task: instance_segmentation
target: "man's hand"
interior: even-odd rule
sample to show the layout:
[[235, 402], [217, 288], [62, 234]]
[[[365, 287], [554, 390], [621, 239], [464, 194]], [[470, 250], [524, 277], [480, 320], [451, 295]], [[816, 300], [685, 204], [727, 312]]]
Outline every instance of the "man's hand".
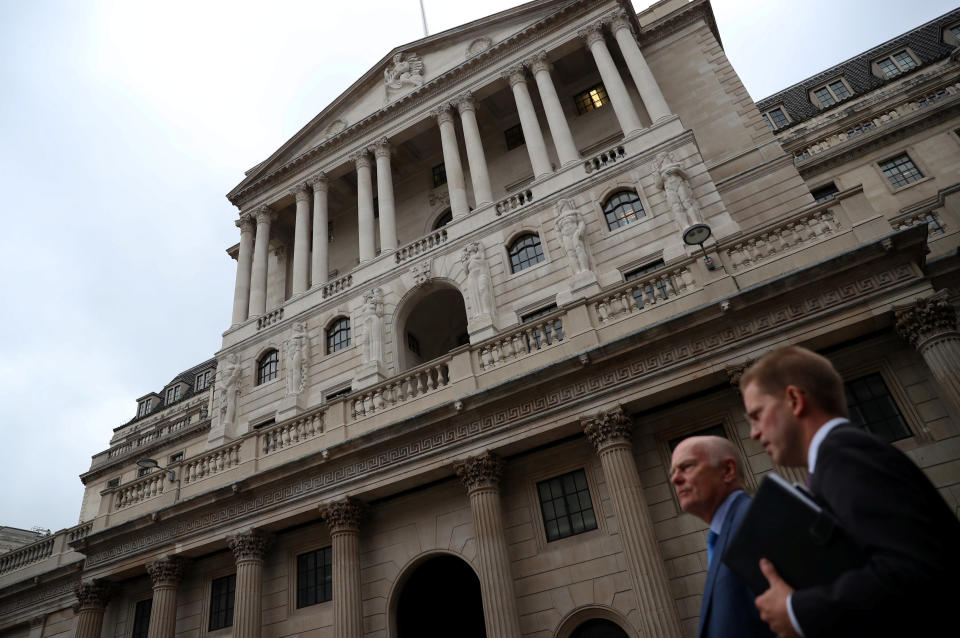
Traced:
[[772, 631], [782, 638], [799, 638], [790, 620], [787, 604], [787, 597], [793, 593], [794, 589], [787, 584], [778, 574], [772, 563], [765, 558], [760, 560], [760, 569], [768, 581], [770, 586], [766, 591], [755, 599], [755, 604], [760, 613], [761, 619], [769, 625]]

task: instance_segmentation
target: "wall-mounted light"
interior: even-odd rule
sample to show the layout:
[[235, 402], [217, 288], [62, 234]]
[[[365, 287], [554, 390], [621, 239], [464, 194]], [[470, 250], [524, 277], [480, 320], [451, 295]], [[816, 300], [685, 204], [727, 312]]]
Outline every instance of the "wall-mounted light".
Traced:
[[167, 472], [168, 472], [168, 478], [170, 482], [175, 482], [175, 471], [166, 467], [160, 465], [155, 459], [149, 458], [138, 458], [135, 462], [138, 467], [148, 469], [158, 468]]
[[712, 234], [711, 228], [706, 223], [697, 223], [684, 230], [682, 234], [683, 241], [688, 245], [699, 245], [704, 258], [704, 263], [708, 270], [714, 270], [716, 266], [713, 261], [706, 253], [703, 244], [709, 239]]

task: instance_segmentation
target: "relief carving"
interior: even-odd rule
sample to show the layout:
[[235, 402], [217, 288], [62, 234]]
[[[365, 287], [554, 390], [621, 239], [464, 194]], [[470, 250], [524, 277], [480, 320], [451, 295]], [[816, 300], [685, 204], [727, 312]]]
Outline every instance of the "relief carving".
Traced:
[[364, 363], [375, 363], [383, 360], [383, 316], [384, 312], [383, 293], [379, 287], [363, 294], [363, 304], [360, 317], [362, 328], [362, 354]]
[[928, 297], [918, 299], [913, 306], [895, 310], [897, 333], [915, 347], [932, 337], [951, 332], [957, 331], [958, 322], [956, 309], [950, 304], [946, 289]]
[[227, 543], [234, 555], [236, 562], [255, 560], [262, 560], [264, 555], [269, 547], [272, 543], [273, 539], [272, 535], [257, 531], [250, 530], [234, 535], [227, 536]]
[[298, 322], [293, 324], [293, 333], [290, 339], [286, 342], [285, 351], [287, 395], [298, 395], [303, 392], [306, 387], [308, 378], [310, 361], [310, 340], [308, 335], [306, 322]]
[[500, 457], [490, 452], [486, 452], [480, 455], [466, 459], [455, 464], [454, 468], [457, 475], [469, 492], [483, 488], [497, 488], [503, 471], [504, 463]]
[[240, 392], [240, 379], [242, 371], [236, 354], [231, 353], [222, 361], [218, 363], [215, 379], [215, 386], [218, 397], [217, 402], [220, 418], [220, 427], [233, 425], [235, 421], [237, 404]]
[[560, 200], [557, 205], [557, 225], [563, 247], [574, 275], [584, 272], [591, 271], [591, 267], [585, 239], [585, 223], [582, 217], [577, 211], [572, 200]]
[[364, 506], [360, 501], [349, 498], [320, 505], [320, 515], [330, 528], [331, 533], [350, 531], [355, 532], [359, 530], [359, 522], [364, 512]]
[[611, 410], [599, 412], [595, 417], [582, 419], [581, 424], [585, 434], [598, 453], [610, 445], [625, 443], [629, 445], [631, 440], [631, 420], [625, 413], [620, 405]]
[[672, 152], [660, 152], [655, 161], [655, 169], [657, 173], [656, 186], [665, 192], [667, 202], [677, 223], [682, 230], [699, 223], [703, 222], [699, 205], [688, 182], [688, 176], [681, 164], [676, 159]]
[[401, 52], [394, 55], [384, 72], [384, 77], [388, 102], [397, 93], [406, 89], [421, 87], [424, 81], [423, 75], [424, 65], [420, 57], [414, 53], [406, 54]]
[[74, 590], [78, 602], [77, 609], [88, 608], [105, 608], [110, 599], [112, 591], [112, 584], [105, 580], [96, 579], [94, 580], [77, 583]]
[[172, 557], [167, 557], [146, 564], [145, 568], [150, 576], [154, 587], [164, 586], [162, 585], [174, 586], [180, 582], [185, 571], [186, 563], [183, 559]]
[[489, 266], [484, 253], [482, 245], [478, 242], [471, 242], [462, 250], [461, 259], [468, 276], [468, 289], [472, 302], [473, 318], [483, 316], [492, 317], [495, 303]]

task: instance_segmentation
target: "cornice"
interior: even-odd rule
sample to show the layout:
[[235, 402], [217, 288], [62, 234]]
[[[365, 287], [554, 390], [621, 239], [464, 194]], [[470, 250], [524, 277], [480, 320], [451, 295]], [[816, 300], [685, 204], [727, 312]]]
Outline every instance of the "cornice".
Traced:
[[677, 32], [698, 19], [703, 19], [707, 24], [722, 50], [723, 46], [712, 8], [708, 0], [693, 0], [675, 11], [641, 28], [639, 40], [641, 47], [651, 45]]

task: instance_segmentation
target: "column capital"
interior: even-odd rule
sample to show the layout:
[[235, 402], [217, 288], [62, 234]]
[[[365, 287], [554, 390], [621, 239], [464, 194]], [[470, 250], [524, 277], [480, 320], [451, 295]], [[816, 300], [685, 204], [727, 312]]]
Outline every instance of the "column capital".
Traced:
[[604, 17], [604, 22], [609, 26], [611, 33], [615, 34], [622, 29], [628, 29], [632, 35], [634, 33], [633, 25], [626, 11], [621, 9], [612, 14]]
[[368, 149], [373, 153], [376, 158], [390, 157], [391, 153], [391, 145], [386, 137], [382, 137], [374, 142]]
[[321, 517], [328, 526], [331, 533], [347, 531], [359, 532], [359, 523], [364, 513], [365, 508], [363, 503], [359, 500], [347, 497], [343, 499], [323, 504], [319, 507]]
[[243, 232], [252, 232], [255, 228], [255, 219], [253, 214], [249, 212], [240, 215], [240, 217], [235, 221], [235, 225]]
[[370, 168], [371, 164], [371, 161], [369, 153], [366, 149], [361, 149], [361, 150], [351, 155], [349, 159], [355, 164], [356, 169], [366, 168]]
[[449, 122], [450, 123], [454, 122], [452, 108], [448, 102], [437, 107], [433, 112], [439, 125]]
[[30, 626], [31, 630], [35, 630], [41, 628], [45, 622], [46, 618], [46, 614], [41, 613], [41, 614], [31, 617], [29, 621]]
[[742, 364], [728, 367], [725, 369], [730, 385], [739, 392], [739, 386], [740, 380], [743, 374], [754, 362], [754, 360], [748, 360]]
[[237, 562], [248, 560], [262, 560], [265, 553], [273, 541], [273, 536], [263, 532], [251, 530], [233, 535], [227, 536], [227, 543], [232, 551]]
[[468, 458], [455, 464], [454, 468], [458, 477], [469, 492], [484, 488], [496, 488], [499, 484], [504, 465], [503, 460], [498, 456], [488, 451], [480, 455]]
[[507, 80], [511, 88], [517, 84], [526, 83], [526, 78], [525, 67], [523, 64], [519, 64], [505, 70], [502, 75], [503, 78]]
[[631, 439], [631, 420], [625, 413], [620, 405], [610, 410], [599, 412], [595, 417], [581, 419], [581, 424], [585, 434], [598, 453], [611, 445], [627, 443], [629, 446]]
[[531, 58], [525, 61], [525, 65], [529, 68], [534, 75], [543, 71], [550, 72], [554, 66], [550, 62], [545, 51], [541, 51]]
[[603, 25], [602, 21], [597, 21], [578, 31], [577, 34], [585, 43], [590, 48], [594, 43], [599, 42], [605, 43], [603, 31]]
[[175, 585], [179, 583], [183, 576], [187, 562], [186, 560], [175, 557], [165, 557], [146, 564], [145, 567], [151, 578], [154, 587], [165, 585]]
[[270, 206], [263, 205], [254, 210], [253, 213], [257, 224], [266, 224], [272, 222], [275, 217], [275, 213], [268, 207]]
[[90, 581], [84, 581], [76, 584], [74, 592], [78, 601], [77, 608], [105, 608], [109, 601], [112, 591], [112, 584], [108, 581], [99, 579], [95, 579]]
[[328, 192], [329, 185], [328, 176], [324, 171], [320, 171], [308, 181], [314, 192]]
[[949, 292], [945, 289], [927, 297], [918, 299], [911, 305], [895, 309], [896, 322], [895, 327], [898, 335], [910, 342], [914, 347], [918, 347], [924, 342], [933, 337], [948, 333], [957, 331], [958, 326], [957, 311], [949, 302]]
[[476, 111], [476, 101], [471, 91], [467, 91], [455, 99], [453, 103], [457, 107], [458, 112], [462, 114], [467, 111]]
[[294, 195], [297, 202], [305, 201], [303, 202], [309, 201], [310, 195], [309, 191], [305, 183], [300, 183], [295, 185], [289, 189], [290, 194]]

